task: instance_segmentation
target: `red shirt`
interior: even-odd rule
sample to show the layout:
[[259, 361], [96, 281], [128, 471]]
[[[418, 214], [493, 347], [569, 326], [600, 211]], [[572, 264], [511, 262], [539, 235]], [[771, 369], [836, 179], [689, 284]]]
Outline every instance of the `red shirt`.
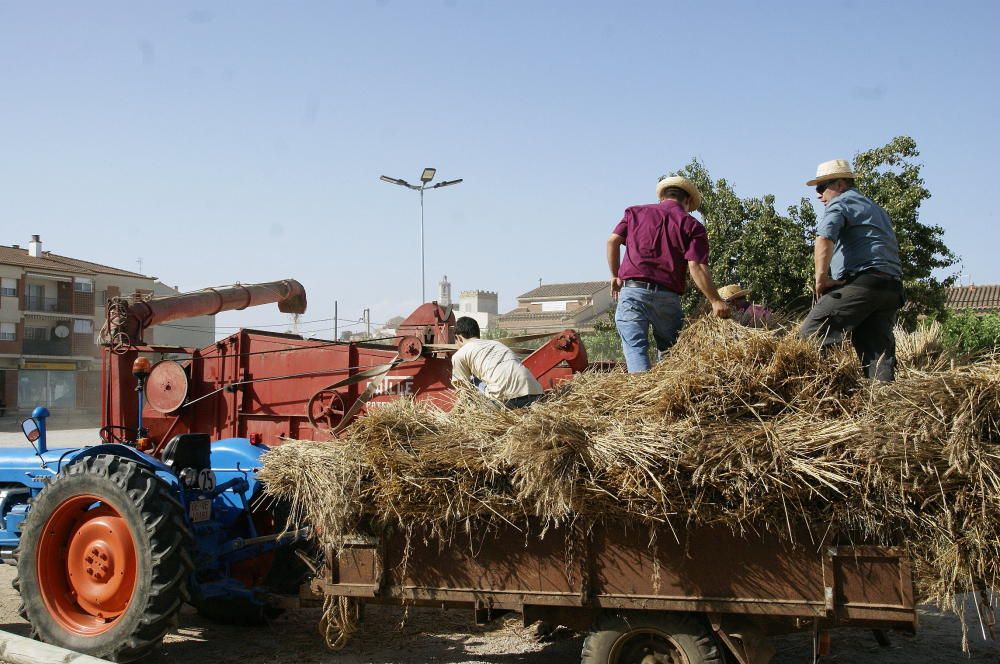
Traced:
[[683, 205], [669, 199], [660, 203], [634, 206], [627, 208], [623, 218], [614, 229], [613, 233], [625, 239], [626, 252], [618, 272], [618, 277], [622, 279], [638, 279], [653, 282], [679, 294], [683, 294], [686, 283], [687, 261], [708, 264], [709, 248], [707, 234], [704, 226], [684, 210]]

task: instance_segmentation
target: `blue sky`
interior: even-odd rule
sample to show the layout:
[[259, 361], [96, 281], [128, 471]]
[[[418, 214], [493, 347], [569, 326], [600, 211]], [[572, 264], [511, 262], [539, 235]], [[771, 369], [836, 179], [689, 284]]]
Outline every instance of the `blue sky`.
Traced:
[[[921, 218], [946, 228], [945, 240], [962, 258], [966, 282], [997, 283], [995, 187], [1000, 115], [1000, 2], [493, 2], [384, 0], [379, 2], [0, 2], [0, 243], [25, 245], [31, 233], [40, 233], [48, 250], [133, 269], [141, 255], [144, 271], [183, 289], [293, 277], [305, 283], [312, 304], [305, 320], [331, 318], [336, 299], [342, 319], [357, 319], [368, 306], [376, 323], [419, 304], [419, 211], [417, 194], [378, 181], [381, 174], [415, 180], [424, 166], [436, 166], [440, 178], [466, 181], [426, 195], [428, 293], [445, 273], [455, 288], [498, 290], [503, 310], [539, 282], [607, 279], [603, 242], [627, 205], [651, 201], [656, 177], [697, 157], [744, 196], [774, 193], [781, 209], [812, 193], [804, 185], [819, 161], [847, 156], [907, 133], [918, 141], [931, 198]], [[219, 325], [281, 323], [274, 307], [220, 316]]]

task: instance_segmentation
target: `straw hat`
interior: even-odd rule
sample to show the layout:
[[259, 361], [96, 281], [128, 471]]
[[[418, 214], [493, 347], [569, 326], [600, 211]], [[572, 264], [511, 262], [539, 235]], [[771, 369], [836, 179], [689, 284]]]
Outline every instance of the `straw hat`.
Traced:
[[741, 297], [749, 297], [751, 290], [743, 288], [737, 284], [730, 284], [718, 289], [719, 296], [724, 300], [727, 301]]
[[820, 163], [817, 168], [816, 177], [805, 184], [808, 186], [813, 186], [825, 181], [834, 180], [843, 178], [852, 179], [857, 177], [851, 168], [849, 160], [836, 159]]
[[700, 206], [702, 201], [702, 197], [698, 189], [692, 182], [685, 178], [680, 176], [662, 176], [658, 182], [656, 188], [656, 197], [659, 199], [663, 190], [670, 187], [676, 187], [681, 189], [687, 193], [690, 198], [690, 212], [696, 211]]

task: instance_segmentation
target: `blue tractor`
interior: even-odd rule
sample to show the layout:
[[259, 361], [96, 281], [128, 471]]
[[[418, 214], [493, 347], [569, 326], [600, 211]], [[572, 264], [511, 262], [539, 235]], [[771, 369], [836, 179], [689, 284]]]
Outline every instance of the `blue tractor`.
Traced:
[[47, 442], [48, 409], [40, 406], [21, 425], [31, 447], [0, 449], [0, 561], [17, 566], [15, 585], [21, 596], [21, 615], [31, 624], [34, 637], [78, 652], [122, 662], [138, 659], [155, 649], [174, 625], [183, 603], [191, 603], [210, 618], [244, 623], [264, 620], [271, 612], [270, 596], [296, 592], [309, 569], [304, 551], [308, 530], [287, 531], [286, 511], [264, 497], [255, 475], [267, 448], [242, 437], [211, 441], [207, 434], [187, 433], [174, 436], [155, 457], [142, 449], [142, 383], [149, 363], [136, 362], [140, 404], [134, 436], [102, 433], [103, 443], [51, 449]]

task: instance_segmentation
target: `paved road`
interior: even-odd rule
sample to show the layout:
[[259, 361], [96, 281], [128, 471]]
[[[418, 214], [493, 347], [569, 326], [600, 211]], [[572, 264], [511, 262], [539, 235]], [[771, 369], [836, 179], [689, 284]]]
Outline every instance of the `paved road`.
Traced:
[[[87, 444], [93, 444], [98, 442], [98, 427], [93, 428], [50, 430], [47, 435], [49, 447], [66, 447]], [[0, 436], [0, 448], [9, 447], [31, 447], [21, 432], [2, 432]]]

